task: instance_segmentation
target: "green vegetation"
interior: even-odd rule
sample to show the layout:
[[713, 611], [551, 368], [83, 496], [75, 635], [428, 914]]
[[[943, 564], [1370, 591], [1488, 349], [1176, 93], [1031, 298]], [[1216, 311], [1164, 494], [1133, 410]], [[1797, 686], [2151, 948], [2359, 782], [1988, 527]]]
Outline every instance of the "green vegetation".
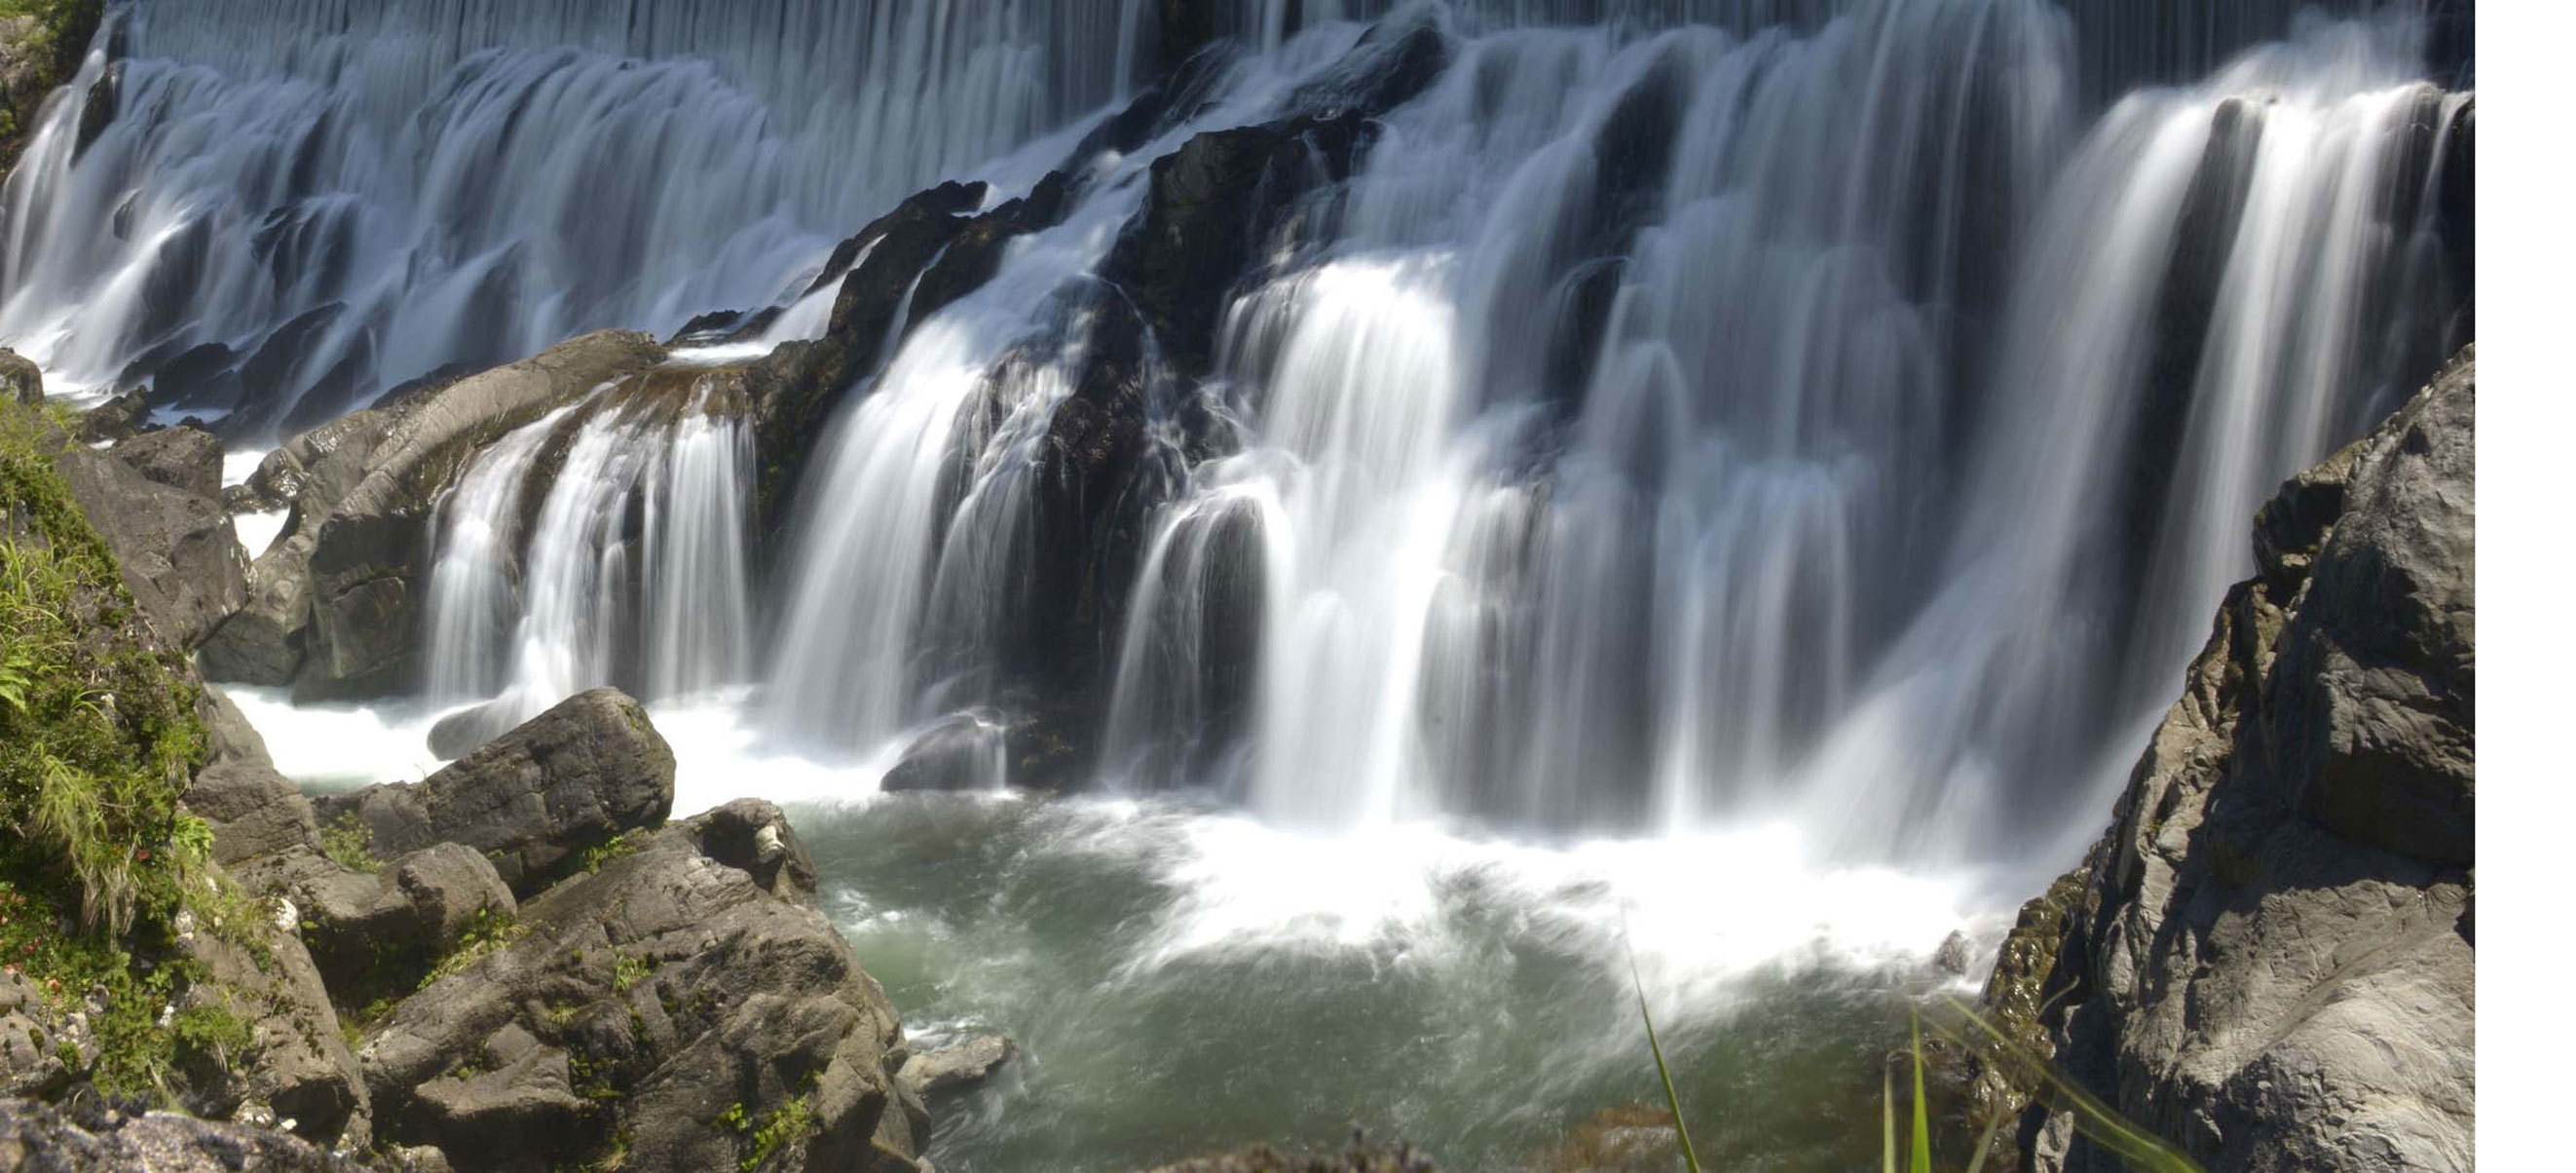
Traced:
[[525, 927], [517, 924], [514, 916], [486, 907], [477, 911], [473, 921], [461, 936], [456, 947], [421, 979], [418, 988], [425, 989], [443, 978], [469, 968], [491, 954], [499, 951], [526, 933]]
[[579, 858], [579, 870], [585, 874], [595, 874], [601, 867], [632, 855], [639, 848], [646, 833], [631, 829], [622, 832], [605, 842], [585, 850]]
[[250, 1031], [220, 994], [184, 949], [191, 933], [211, 932], [249, 948], [255, 962], [268, 958], [251, 905], [212, 871], [212, 828], [181, 810], [179, 799], [205, 752], [205, 731], [195, 712], [200, 690], [181, 653], [164, 650], [143, 627], [109, 550], [80, 512], [54, 462], [69, 440], [36, 412], [0, 406], [0, 848], [0, 960], [59, 1016], [88, 1009], [89, 1038], [58, 1040], [57, 1053], [74, 1070], [115, 1093], [168, 1097], [174, 1075], [193, 1063], [227, 1066], [251, 1043]]
[[765, 1162], [780, 1148], [806, 1136], [814, 1128], [814, 1118], [807, 1096], [800, 1095], [791, 1099], [767, 1117], [751, 1134], [753, 1152], [741, 1161], [739, 1167], [742, 1173], [751, 1173]]
[[381, 871], [382, 862], [374, 852], [372, 831], [354, 811], [345, 814], [321, 831], [323, 850], [326, 857], [346, 868], [371, 874]]
[[104, 14], [104, 0], [0, 0], [0, 20], [34, 16], [38, 25], [32, 33], [18, 40], [9, 56], [35, 67], [9, 79], [6, 93], [0, 93], [0, 170], [13, 165], [22, 138], [29, 131], [45, 97], [52, 89], [71, 80]]
[[612, 990], [619, 994], [623, 994], [648, 977], [656, 967], [651, 958], [640, 955], [630, 955], [619, 949], [615, 954]]

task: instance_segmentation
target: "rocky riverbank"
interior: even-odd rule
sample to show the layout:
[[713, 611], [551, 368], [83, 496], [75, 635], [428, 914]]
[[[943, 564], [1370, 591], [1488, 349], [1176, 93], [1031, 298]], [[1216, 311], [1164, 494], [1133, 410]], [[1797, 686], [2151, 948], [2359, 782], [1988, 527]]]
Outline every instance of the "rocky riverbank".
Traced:
[[[608, 689], [578, 695], [422, 780], [311, 802], [273, 769], [259, 735], [195, 675], [185, 651], [206, 635], [208, 608], [240, 607], [243, 568], [209, 468], [153, 479], [118, 457], [74, 442], [54, 414], [12, 400], [5, 419], [11, 564], [8, 753], [0, 755], [0, 811], [26, 841], [5, 855], [11, 964], [0, 991], [0, 1145], [51, 1168], [236, 1167], [242, 1161], [297, 1168], [915, 1169], [929, 1128], [895, 1011], [812, 900], [813, 866], [777, 807], [749, 800], [671, 823], [673, 755], [636, 702]], [[62, 789], [44, 762], [166, 812], [147, 824], [51, 833]], [[64, 659], [34, 659], [36, 622], [61, 617]], [[99, 702], [90, 663], [119, 665], [136, 678]], [[209, 564], [174, 554], [200, 538], [231, 553]], [[69, 577], [65, 598], [29, 594], [44, 576]], [[101, 918], [97, 904], [121, 898], [132, 911]]]
[[[2078, 1086], [2214, 1170], [2466, 1170], [2475, 1167], [2475, 358], [2468, 350], [2374, 432], [2286, 483], [2254, 523], [2257, 575], [2231, 590], [2177, 700], [2135, 768], [2108, 830], [2079, 867], [2026, 907], [1985, 991], [1989, 1008], [2023, 1045], [2053, 1057]], [[2046, 1099], [2024, 1110], [2016, 1148], [2032, 1170], [2119, 1169], [2116, 1157], [2076, 1132], [2073, 1115]], [[1990, 1103], [2022, 1104], [2031, 1089], [1995, 1071], [1980, 1088]]]

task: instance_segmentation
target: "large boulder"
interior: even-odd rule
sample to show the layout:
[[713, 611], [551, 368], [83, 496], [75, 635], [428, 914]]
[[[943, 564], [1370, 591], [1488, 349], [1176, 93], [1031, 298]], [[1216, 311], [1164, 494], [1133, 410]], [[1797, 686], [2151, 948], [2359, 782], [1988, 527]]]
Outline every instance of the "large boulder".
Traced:
[[45, 394], [41, 369], [32, 361], [7, 348], [0, 348], [0, 398], [14, 399], [18, 403], [31, 406], [43, 403]]
[[359, 1051], [386, 1135], [439, 1147], [463, 1167], [511, 1170], [565, 1167], [619, 1153], [627, 1170], [776, 1169], [917, 1170], [928, 1117], [895, 1076], [907, 1056], [900, 1027], [879, 986], [858, 967], [845, 941], [810, 901], [813, 867], [776, 806], [747, 799], [654, 833], [629, 837], [618, 852], [523, 904], [512, 932], [397, 1006]]
[[127, 439], [140, 433], [150, 426], [150, 409], [142, 391], [128, 391], [104, 401], [82, 415], [76, 433], [76, 438], [85, 444], [102, 444]]
[[415, 784], [391, 784], [317, 801], [318, 815], [326, 826], [352, 819], [365, 828], [377, 856], [389, 857], [447, 843], [462, 844], [489, 858], [502, 879], [522, 898], [532, 895], [587, 852], [629, 831], [657, 826], [669, 816], [674, 793], [675, 757], [638, 702], [615, 689], [600, 688], [570, 698]]
[[[2013, 1037], [2055, 1059], [2082, 1087], [2208, 1167], [2238, 1170], [2470, 1170], [2475, 1159], [2474, 740], [2474, 353], [2467, 352], [2370, 436], [2289, 482], [2256, 520], [2257, 576], [2231, 590], [2205, 647], [2083, 866], [2026, 911], [1988, 984], [1987, 1003]], [[2040, 1106], [2027, 1110], [2018, 1144], [2033, 1167], [2044, 1171], [2119, 1169], [2117, 1160], [2074, 1132], [2073, 1117]]]
[[459, 843], [441, 843], [387, 860], [374, 859], [371, 847], [343, 841], [329, 856], [309, 845], [294, 844], [238, 869], [245, 884], [255, 891], [285, 899], [297, 912], [301, 934], [327, 987], [340, 1004], [358, 1006], [411, 992], [432, 969], [476, 931], [514, 917], [518, 904], [489, 858]]
[[199, 496], [218, 500], [222, 495], [222, 444], [210, 433], [191, 427], [170, 427], [139, 434], [116, 443], [108, 451], [149, 480]]
[[86, 516], [116, 556], [129, 590], [164, 639], [179, 647], [195, 647], [248, 599], [247, 564], [229, 515], [214, 498], [156, 482], [115, 456], [72, 444], [61, 450], [56, 462]]

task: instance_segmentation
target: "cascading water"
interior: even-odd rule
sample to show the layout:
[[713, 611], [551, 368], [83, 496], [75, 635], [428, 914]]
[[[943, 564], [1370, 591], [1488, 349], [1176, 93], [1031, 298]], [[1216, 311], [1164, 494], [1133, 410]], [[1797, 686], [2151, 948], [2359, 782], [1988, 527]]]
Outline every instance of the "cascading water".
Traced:
[[[1434, 1140], [1461, 1168], [1515, 1165], [1590, 1110], [1643, 1097], [1622, 957], [1630, 943], [1677, 1057], [1713, 1072], [1710, 1105], [1777, 1095], [1761, 1057], [1814, 1076], [1884, 1040], [1864, 1000], [2089, 835], [2225, 585], [2245, 573], [2244, 521], [2276, 482], [2367, 427], [2469, 333], [2464, 200], [2472, 104], [2452, 6], [2066, 0], [1250, 0], [1205, 6], [1099, 0], [973, 5], [684, 0], [516, 5], [212, 2], [128, 9], [65, 98], [110, 85], [116, 115], [83, 143], [77, 101], [59, 99], [1, 194], [0, 335], [80, 383], [152, 375], [172, 412], [232, 409], [242, 439], [322, 417], [439, 366], [509, 359], [596, 324], [670, 328], [708, 308], [775, 311], [501, 437], [473, 456], [438, 507], [422, 698], [478, 740], [580, 688], [612, 682], [644, 696], [680, 750], [684, 810], [749, 792], [795, 800], [840, 918], [921, 1037], [998, 1026], [1029, 1048], [1026, 1079], [942, 1119], [943, 1168], [1111, 1168], [1361, 1120]], [[855, 357], [782, 474], [762, 396], [786, 341]], [[1876, 1150], [1815, 1102], [1766, 1102], [1760, 1150], [1789, 1167], [1840, 1166]], [[864, 238], [818, 283], [834, 242], [932, 182], [984, 178], [934, 248]], [[1216, 176], [1248, 176], [1241, 215], [1164, 242], [1154, 217], [1229, 197]], [[1004, 782], [1098, 792], [1078, 802], [876, 796], [900, 784], [999, 791]], [[1000, 246], [954, 225], [1041, 196]], [[892, 319], [845, 338], [859, 284], [887, 299]], [[1174, 74], [1190, 31], [1241, 38]], [[1231, 247], [1242, 260], [1197, 286], [1173, 274]], [[252, 698], [262, 724], [322, 717]]]
[[582, 405], [560, 409], [503, 437], [468, 468], [439, 510], [439, 552], [430, 586], [428, 695], [441, 706], [472, 702], [470, 733], [452, 744], [466, 748], [584, 689], [613, 683], [655, 701], [688, 697], [747, 680], [751, 654], [749, 442], [738, 405], [725, 400], [717, 375], [681, 368], [610, 386]]

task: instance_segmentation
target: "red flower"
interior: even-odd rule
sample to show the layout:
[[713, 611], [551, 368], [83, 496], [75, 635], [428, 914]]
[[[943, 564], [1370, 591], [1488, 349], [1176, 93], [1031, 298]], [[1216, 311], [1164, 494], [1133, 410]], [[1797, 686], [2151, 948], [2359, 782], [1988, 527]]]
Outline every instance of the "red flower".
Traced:
[[136, 855], [137, 861], [148, 861], [150, 857], [150, 853], [148, 848], [138, 848]]

